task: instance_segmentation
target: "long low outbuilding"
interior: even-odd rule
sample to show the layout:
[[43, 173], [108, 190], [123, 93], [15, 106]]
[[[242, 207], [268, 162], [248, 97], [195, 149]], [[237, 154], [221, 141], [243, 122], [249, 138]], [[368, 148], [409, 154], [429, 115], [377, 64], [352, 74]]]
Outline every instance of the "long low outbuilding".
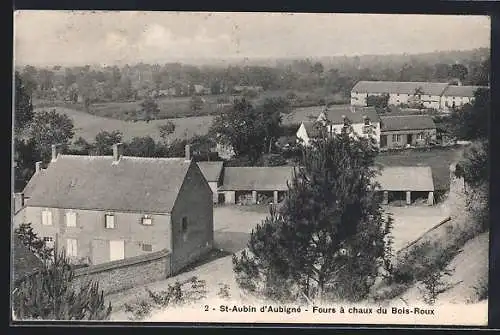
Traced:
[[400, 198], [401, 196], [405, 195], [406, 204], [411, 204], [416, 197], [421, 198], [422, 196], [426, 196], [428, 205], [434, 205], [434, 186], [431, 166], [392, 166], [390, 167], [383, 167], [379, 172], [375, 179], [379, 185], [379, 189], [383, 194], [383, 203], [386, 204], [391, 200]]
[[254, 204], [258, 203], [258, 194], [262, 194], [273, 197], [273, 202], [277, 204], [288, 189], [288, 183], [292, 180], [294, 168], [289, 166], [284, 167], [280, 166], [278, 167], [228, 167], [224, 168], [223, 177], [223, 183], [218, 192], [222, 195], [224, 203], [229, 204], [248, 202]]

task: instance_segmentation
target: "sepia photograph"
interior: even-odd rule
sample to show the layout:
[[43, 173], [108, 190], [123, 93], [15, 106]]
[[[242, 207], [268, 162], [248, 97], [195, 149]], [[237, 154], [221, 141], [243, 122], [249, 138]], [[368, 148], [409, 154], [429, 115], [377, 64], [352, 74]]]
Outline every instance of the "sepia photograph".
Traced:
[[490, 16], [470, 15], [121, 11], [18, 10], [14, 12], [12, 138], [10, 323], [72, 321], [233, 324], [256, 324], [488, 326], [489, 224]]

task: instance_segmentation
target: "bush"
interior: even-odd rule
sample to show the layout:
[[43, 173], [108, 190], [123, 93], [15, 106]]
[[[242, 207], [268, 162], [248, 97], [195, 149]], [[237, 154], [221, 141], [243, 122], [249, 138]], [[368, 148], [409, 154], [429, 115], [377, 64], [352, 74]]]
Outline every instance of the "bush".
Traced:
[[56, 254], [53, 261], [45, 264], [43, 271], [36, 274], [18, 284], [13, 293], [13, 307], [16, 318], [23, 320], [35, 319], [50, 320], [108, 320], [112, 310], [111, 303], [106, 304], [104, 300], [104, 292], [99, 290], [99, 284], [95, 281], [88, 281], [82, 284], [77, 291], [73, 285], [74, 273], [71, 265], [64, 253], [58, 255]]
[[188, 304], [202, 300], [206, 297], [206, 285], [205, 281], [197, 279], [197, 277], [193, 277], [183, 282], [177, 282], [174, 284], [168, 286], [167, 290], [157, 292], [147, 289], [146, 290], [148, 296], [145, 298], [141, 298], [131, 304], [125, 304], [125, 311], [132, 314], [129, 318], [132, 320], [140, 320], [149, 316], [154, 310]]

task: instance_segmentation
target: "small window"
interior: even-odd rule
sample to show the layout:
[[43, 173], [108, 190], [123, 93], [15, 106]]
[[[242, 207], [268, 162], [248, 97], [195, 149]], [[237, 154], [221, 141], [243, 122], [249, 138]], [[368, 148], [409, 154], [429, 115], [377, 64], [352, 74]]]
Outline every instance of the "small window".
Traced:
[[183, 217], [182, 220], [182, 230], [183, 240], [185, 241], [187, 240], [188, 228], [188, 221], [187, 217]]
[[76, 227], [76, 213], [71, 211], [66, 213], [66, 226], [69, 227]]
[[400, 142], [401, 140], [401, 135], [399, 134], [393, 134], [392, 137], [392, 141], [395, 142]]
[[142, 244], [142, 250], [148, 252], [152, 252], [152, 245], [150, 244]]
[[114, 229], [115, 227], [115, 216], [112, 214], [106, 214], [105, 217], [105, 228], [108, 229]]
[[77, 240], [75, 239], [67, 239], [67, 243], [66, 250], [67, 256], [72, 257], [76, 257], [78, 256], [77, 245]]
[[369, 118], [365, 118], [364, 121], [364, 125], [369, 126], [370, 124], [370, 119]]
[[417, 136], [417, 140], [423, 140], [424, 138], [424, 134], [422, 133], [418, 133]]
[[142, 224], [145, 225], [152, 225], [152, 219], [149, 215], [145, 215], [142, 219]]
[[44, 210], [43, 212], [42, 210], [42, 225], [52, 225], [52, 212], [48, 210]]

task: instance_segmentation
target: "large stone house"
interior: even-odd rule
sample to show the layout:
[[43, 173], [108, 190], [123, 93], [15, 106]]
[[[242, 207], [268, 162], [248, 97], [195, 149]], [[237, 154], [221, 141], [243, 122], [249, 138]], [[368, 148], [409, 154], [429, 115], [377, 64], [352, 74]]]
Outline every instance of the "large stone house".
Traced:
[[459, 107], [465, 104], [473, 101], [475, 91], [481, 87], [475, 86], [449, 85], [449, 83], [429, 82], [402, 82], [380, 81], [360, 81], [354, 85], [351, 91], [351, 105], [356, 106], [367, 106], [367, 100], [368, 96], [375, 96], [388, 95], [389, 99], [387, 104], [396, 106], [404, 104], [418, 103], [425, 108], [434, 109], [445, 112], [449, 111], [452, 107]]
[[437, 141], [437, 129], [432, 117], [425, 115], [395, 115], [393, 116], [380, 116], [380, 148], [385, 149], [398, 148], [410, 146], [424, 146]]
[[213, 240], [213, 195], [209, 185], [196, 163], [190, 159], [188, 147], [186, 158], [148, 158], [123, 156], [121, 143], [113, 146], [113, 156], [82, 156], [58, 154], [56, 146], [52, 147], [52, 160], [46, 169], [39, 168], [26, 187], [26, 195], [21, 209], [17, 210], [15, 223], [25, 222], [30, 223], [37, 234], [58, 250], [65, 249], [68, 256], [77, 261], [96, 264], [137, 256], [166, 249], [171, 253], [171, 272], [174, 273], [192, 262], [212, 248]]

